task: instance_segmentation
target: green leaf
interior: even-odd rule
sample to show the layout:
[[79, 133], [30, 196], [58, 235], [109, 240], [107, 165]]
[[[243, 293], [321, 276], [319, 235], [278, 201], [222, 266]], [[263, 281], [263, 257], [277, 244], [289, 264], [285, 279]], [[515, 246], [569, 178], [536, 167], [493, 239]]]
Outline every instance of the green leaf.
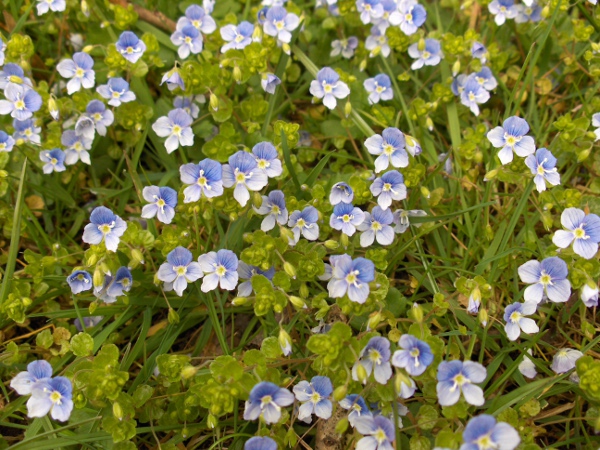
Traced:
[[71, 349], [76, 356], [81, 357], [85, 357], [91, 355], [93, 351], [93, 346], [94, 342], [92, 337], [88, 333], [80, 332], [72, 337], [70, 343]]

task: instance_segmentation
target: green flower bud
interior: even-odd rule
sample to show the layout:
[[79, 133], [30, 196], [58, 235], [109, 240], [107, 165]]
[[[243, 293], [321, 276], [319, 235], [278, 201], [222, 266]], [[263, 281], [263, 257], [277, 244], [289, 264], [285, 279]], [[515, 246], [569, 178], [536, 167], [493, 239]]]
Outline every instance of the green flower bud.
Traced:
[[250, 300], [246, 297], [236, 297], [232, 300], [232, 304], [235, 306], [243, 306], [249, 303]]
[[189, 364], [182, 369], [181, 374], [182, 379], [189, 379], [193, 377], [194, 377], [198, 370], [198, 368]]
[[343, 385], [338, 387], [334, 390], [333, 395], [334, 400], [338, 401], [338, 402], [345, 398], [348, 390], [347, 385]]
[[352, 111], [352, 106], [350, 102], [350, 100], [349, 100], [345, 103], [344, 112], [346, 117], [349, 117]]
[[327, 249], [334, 250], [338, 248], [339, 247], [339, 243], [337, 241], [333, 240], [326, 240], [324, 243], [324, 244]]
[[169, 307], [168, 316], [168, 320], [170, 324], [175, 324], [179, 323], [180, 319], [178, 314], [174, 309], [170, 308]]
[[114, 417], [118, 419], [118, 420], [122, 420], [124, 416], [124, 414], [123, 410], [121, 406], [118, 402], [114, 402], [116, 403], [113, 403], [113, 413]]
[[290, 263], [286, 261], [283, 266], [286, 273], [287, 274], [292, 278], [295, 279], [297, 275], [297, 273], [295, 267]]
[[359, 381], [364, 384], [366, 384], [368, 376], [367, 372], [365, 368], [362, 364], [358, 364], [357, 367], [357, 375], [358, 381]]
[[292, 340], [290, 335], [282, 328], [280, 328], [280, 330], [278, 338], [279, 344], [283, 353], [285, 356], [289, 356], [291, 354], [292, 350]]
[[487, 309], [483, 308], [480, 308], [479, 311], [478, 315], [478, 319], [482, 327], [486, 327], [488, 322], [488, 314]]
[[345, 433], [347, 431], [349, 424], [348, 420], [345, 416], [344, 418], [340, 419], [336, 425], [335, 429], [337, 433], [341, 435]]
[[305, 302], [299, 297], [295, 296], [290, 296], [289, 299], [290, 303], [298, 310], [307, 308], [307, 306]]
[[214, 429], [218, 424], [218, 420], [214, 415], [210, 414], [209, 414], [207, 418], [207, 424], [209, 428]]
[[217, 96], [213, 93], [211, 93], [209, 99], [209, 104], [211, 108], [215, 111], [218, 111], [219, 107], [219, 100]]
[[419, 324], [423, 322], [424, 314], [423, 309], [418, 303], [414, 303], [412, 308], [411, 310], [414, 320]]

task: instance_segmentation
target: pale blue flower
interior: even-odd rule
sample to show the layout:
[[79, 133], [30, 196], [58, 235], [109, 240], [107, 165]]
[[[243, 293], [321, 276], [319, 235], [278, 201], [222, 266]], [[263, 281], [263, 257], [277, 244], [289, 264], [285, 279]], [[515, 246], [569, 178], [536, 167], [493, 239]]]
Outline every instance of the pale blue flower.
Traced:
[[399, 340], [399, 344], [402, 349], [394, 352], [391, 362], [393, 366], [405, 369], [408, 374], [412, 376], [418, 376], [424, 373], [434, 360], [434, 356], [428, 343], [408, 334], [403, 334]]
[[72, 393], [72, 385], [70, 380], [65, 377], [59, 376], [51, 379], [48, 378], [40, 380], [33, 384], [32, 389], [32, 394], [27, 403], [28, 417], [33, 418], [45, 416], [49, 411], [52, 418], [59, 421], [64, 422], [68, 420], [71, 414], [73, 408]]
[[566, 208], [561, 215], [561, 223], [566, 230], [559, 230], [555, 232], [552, 240], [555, 245], [560, 248], [566, 248], [573, 244], [573, 249], [576, 254], [586, 259], [592, 259], [597, 252], [600, 239], [600, 218], [594, 214], [590, 214], [586, 215], [582, 210], [575, 208]]
[[188, 25], [173, 32], [170, 38], [171, 42], [178, 47], [178, 54], [181, 59], [187, 58], [190, 54], [190, 53], [195, 54], [202, 52], [203, 46], [203, 38], [198, 29], [192, 25]]
[[5, 61], [5, 51], [7, 46], [1, 36], [0, 37], [0, 66], [3, 66]]
[[89, 165], [91, 164], [90, 157], [88, 150], [90, 150], [92, 146], [92, 140], [82, 135], [78, 135], [74, 130], [65, 130], [61, 137], [61, 143], [65, 148], [65, 163], [68, 165], [72, 165], [80, 160], [84, 163]]
[[357, 37], [352, 36], [346, 39], [335, 40], [331, 42], [332, 50], [329, 56], [333, 57], [337, 56], [341, 54], [343, 58], [349, 59], [353, 57], [359, 42]]
[[37, 0], [36, 9], [37, 7], [37, 15], [40, 16], [47, 13], [48, 11], [59, 12], [65, 11], [66, 5], [66, 0]]
[[279, 177], [283, 172], [281, 161], [278, 159], [279, 155], [274, 145], [269, 142], [261, 142], [252, 147], [252, 153], [257, 163], [257, 167], [265, 172], [269, 178]]
[[383, 130], [382, 135], [376, 134], [365, 140], [365, 145], [369, 153], [378, 156], [375, 161], [375, 172], [377, 173], [387, 169], [391, 163], [392, 167], [400, 168], [407, 167], [409, 163], [408, 153], [405, 148], [406, 141], [403, 133], [398, 128], [390, 127]]
[[128, 61], [132, 63], [136, 63], [143, 55], [146, 50], [146, 46], [144, 42], [136, 36], [133, 32], [129, 31], [124, 31], [120, 36], [116, 44], [116, 48], [119, 53]]
[[524, 119], [514, 116], [505, 120], [502, 127], [498, 126], [488, 132], [487, 135], [488, 139], [495, 148], [500, 148], [498, 156], [503, 165], [510, 163], [513, 159], [513, 152], [522, 157], [526, 157], [534, 153], [536, 148], [533, 137], [525, 135], [529, 132], [529, 125]]
[[116, 215], [109, 209], [103, 206], [95, 207], [90, 216], [90, 224], [85, 226], [82, 239], [85, 243], [97, 245], [104, 241], [108, 251], [116, 252], [121, 237], [126, 230], [127, 226], [126, 222]]
[[312, 206], [306, 206], [302, 211], [296, 210], [289, 216], [288, 225], [291, 228], [294, 235], [294, 241], [289, 243], [294, 246], [299, 240], [300, 234], [308, 240], [313, 241], [318, 239], [319, 233], [319, 226], [316, 222], [318, 221], [318, 210]]
[[332, 186], [329, 198], [330, 203], [334, 206], [341, 202], [346, 203], [352, 203], [354, 196], [353, 190], [347, 183], [343, 182], [338, 182]]
[[[83, 317], [83, 324], [86, 328], [90, 328], [94, 327], [99, 324], [102, 320], [104, 316], [89, 316], [87, 317]], [[76, 329], [80, 332], [84, 331], [84, 329], [78, 317], [74, 321], [74, 325]]]
[[402, 32], [409, 36], [415, 33], [425, 22], [427, 17], [427, 13], [424, 7], [413, 0], [400, 0], [398, 3], [398, 8], [397, 12], [391, 14], [389, 20], [392, 25], [399, 25]]
[[374, 265], [373, 262], [365, 258], [360, 257], [353, 260], [349, 255], [345, 254], [330, 257], [332, 269], [332, 277], [327, 286], [330, 298], [340, 298], [347, 294], [350, 300], [359, 303], [365, 303], [370, 292], [369, 283], [373, 281], [375, 277]]
[[425, 44], [423, 48], [421, 48], [419, 43], [412, 44], [408, 49], [408, 54], [415, 60], [410, 67], [413, 71], [421, 68], [424, 66], [433, 66], [438, 65], [443, 57], [443, 54], [441, 50], [441, 45], [439, 41], [431, 38], [425, 39]]
[[14, 389], [19, 395], [31, 395], [33, 386], [37, 381], [48, 379], [52, 377], [52, 366], [46, 360], [37, 360], [28, 364], [26, 371], [19, 372], [10, 382], [10, 387]]
[[[411, 224], [410, 217], [423, 217], [427, 215], [426, 211], [420, 210], [407, 210], [399, 209], [394, 212], [394, 222], [393, 220], [395, 226], [394, 231], [399, 234], [404, 233], [408, 229]], [[420, 227], [422, 223], [413, 223], [412, 225], [416, 227]]]
[[354, 394], [349, 394], [343, 399], [339, 402], [339, 406], [347, 410], [351, 410], [347, 417], [350, 425], [354, 427], [357, 420], [361, 417], [370, 416], [372, 417], [372, 414], [367, 405], [364, 399], [360, 395]]
[[161, 85], [167, 83], [168, 90], [173, 91], [179, 87], [181, 90], [185, 90], [185, 84], [181, 76], [179, 68], [176, 66], [164, 74], [161, 80]]
[[365, 436], [357, 442], [355, 450], [392, 450], [396, 447], [392, 444], [395, 440], [395, 428], [393, 422], [389, 419], [380, 415], [375, 417], [369, 416], [364, 416], [356, 419], [354, 425], [358, 432]]
[[42, 162], [45, 163], [43, 167], [43, 174], [49, 174], [53, 172], [61, 172], [67, 170], [64, 164], [65, 160], [65, 153], [60, 149], [56, 148], [49, 151], [44, 150], [39, 153], [39, 157]]
[[571, 284], [567, 278], [568, 274], [568, 268], [566, 263], [558, 257], [550, 257], [541, 261], [541, 263], [536, 260], [531, 260], [525, 263], [518, 268], [518, 273], [521, 281], [530, 285], [525, 289], [524, 296], [524, 301], [529, 302], [540, 303], [544, 298], [548, 298], [553, 302], [567, 302], [571, 294]]
[[9, 114], [14, 118], [21, 121], [31, 118], [34, 112], [38, 111], [42, 105], [42, 98], [35, 90], [26, 88], [22, 85], [18, 85], [10, 82], [5, 89], [5, 100], [0, 100], [0, 115], [5, 115]]
[[371, 192], [377, 199], [379, 206], [384, 210], [388, 209], [391, 205], [393, 200], [404, 200], [407, 196], [407, 191], [402, 174], [395, 170], [393, 170], [383, 174], [382, 176], [374, 180], [370, 187]]
[[15, 142], [15, 140], [9, 135], [5, 132], [4, 131], [0, 131], [0, 152], [11, 152], [14, 146]]
[[600, 291], [597, 284], [592, 282], [588, 282], [583, 285], [581, 292], [581, 299], [585, 306], [590, 308], [598, 306], [599, 293]]
[[556, 166], [557, 160], [547, 148], [538, 148], [535, 155], [531, 154], [525, 159], [525, 163], [531, 171], [534, 176], [534, 182], [539, 193], [546, 190], [546, 181], [553, 186], [560, 185], [560, 175], [557, 170]]
[[288, 221], [288, 212], [285, 201], [285, 197], [282, 191], [278, 190], [274, 190], [269, 193], [268, 196], [262, 196], [262, 203], [259, 209], [254, 207], [254, 210], [261, 215], [266, 215], [261, 224], [261, 230], [266, 232], [272, 230], [276, 224], [285, 225]]
[[141, 217], [147, 219], [152, 218], [156, 216], [161, 223], [170, 224], [175, 214], [175, 208], [177, 205], [177, 192], [173, 189], [169, 187], [145, 186], [142, 192], [143, 197], [149, 204], [145, 205], [142, 209]]
[[379, 19], [383, 16], [384, 10], [383, 6], [380, 0], [356, 0], [356, 8], [360, 15], [361, 20], [364, 24], [368, 24], [373, 22]]
[[180, 178], [183, 183], [189, 185], [184, 191], [184, 203], [197, 202], [203, 194], [207, 198], [211, 198], [219, 196], [223, 194], [222, 167], [219, 163], [211, 159], [207, 158], [197, 164], [191, 163], [185, 164], [180, 167]]
[[84, 291], [91, 290], [93, 287], [92, 278], [90, 274], [86, 271], [82, 270], [77, 270], [67, 277], [67, 282], [69, 285], [73, 294], [78, 294]]
[[359, 208], [344, 202], [336, 204], [331, 215], [329, 224], [333, 229], [341, 231], [348, 236], [352, 236], [356, 231], [356, 227], [363, 223], [366, 214]]
[[514, 450], [519, 446], [521, 439], [518, 432], [510, 425], [504, 422], [498, 422], [494, 416], [482, 414], [469, 420], [464, 430], [462, 435], [464, 443], [461, 445], [460, 450]]
[[0, 71], [0, 89], [5, 90], [9, 84], [14, 84], [21, 85], [26, 88], [31, 88], [32, 84], [31, 80], [25, 76], [23, 69], [18, 64], [12, 63], [7, 63]]
[[179, 108], [170, 111], [167, 116], [162, 116], [153, 123], [152, 128], [159, 137], [167, 137], [165, 144], [165, 148], [169, 154], [176, 150], [180, 146], [192, 146], [194, 142], [194, 135], [191, 126], [193, 119], [187, 112]]
[[566, 348], [562, 348], [554, 355], [552, 363], [551, 368], [555, 373], [560, 374], [565, 373], [575, 368], [577, 360], [583, 356], [582, 352], [578, 350]]
[[181, 108], [193, 118], [197, 119], [200, 111], [200, 108], [196, 102], [204, 104], [207, 101], [203, 95], [199, 95], [195, 96], [191, 95], [192, 96], [176, 96], [173, 101], [174, 108]]
[[200, 256], [198, 261], [202, 270], [205, 274], [201, 288], [202, 292], [208, 292], [215, 289], [219, 285], [221, 289], [230, 290], [234, 290], [238, 281], [238, 275], [237, 271], [238, 265], [238, 259], [235, 253], [230, 250], [222, 249], [217, 252], [209, 252]]
[[[368, 381], [368, 377], [373, 373], [375, 380], [381, 384], [386, 384], [392, 375], [392, 371], [390, 361], [391, 353], [389, 340], [383, 337], [376, 336], [370, 339], [368, 343], [360, 353], [358, 361], [353, 365], [352, 372], [352, 378], [356, 381], [361, 381], [364, 385]], [[364, 380], [359, 379], [358, 370], [358, 366], [362, 366], [367, 376]]]
[[596, 141], [600, 140], [600, 113], [594, 113], [592, 117], [592, 126], [597, 127], [595, 128], [594, 133], [596, 137], [595, 141]]
[[256, 436], [251, 438], [246, 442], [244, 446], [244, 450], [278, 450], [278, 446], [276, 442], [272, 438], [268, 437], [260, 437]]
[[22, 140], [25, 142], [29, 142], [33, 144], [40, 145], [41, 143], [41, 127], [37, 127], [34, 119], [19, 120], [15, 119], [13, 122], [13, 126], [15, 130], [13, 137], [14, 137], [15, 141]]
[[480, 71], [474, 74], [474, 76], [478, 83], [485, 89], [489, 91], [494, 90], [497, 86], [497, 81], [489, 67], [484, 66]]
[[293, 391], [297, 400], [302, 403], [298, 411], [298, 419], [306, 423], [311, 423], [313, 414], [322, 419], [326, 420], [330, 418], [332, 414], [332, 404], [330, 397], [333, 392], [333, 386], [330, 379], [325, 376], [314, 376], [310, 382], [303, 380], [293, 387]]
[[533, 314], [537, 308], [537, 303], [527, 301], [524, 303], [520, 303], [516, 302], [509, 305], [505, 308], [504, 319], [506, 322], [504, 329], [509, 340], [514, 341], [519, 338], [521, 331], [527, 334], [533, 334], [538, 332], [539, 328], [533, 319], [528, 318], [524, 316]]
[[176, 28], [177, 30], [181, 30], [187, 26], [193, 26], [199, 31], [204, 34], [211, 34], [216, 30], [217, 26], [213, 18], [209, 15], [212, 11], [214, 2], [211, 4], [205, 0], [203, 4], [204, 8], [194, 4], [187, 7], [185, 12], [185, 16], [180, 18], [177, 23]]
[[371, 33], [367, 38], [365, 44], [365, 48], [370, 51], [369, 57], [373, 58], [380, 53], [383, 57], [388, 57], [391, 51], [385, 32], [382, 32], [379, 27], [372, 27]]
[[93, 100], [88, 103], [86, 109], [86, 113], [92, 120], [94, 124], [96, 130], [100, 136], [105, 136], [107, 131], [106, 127], [110, 126], [114, 121], [114, 115], [112, 111], [106, 109], [105, 105], [101, 101], [97, 100]]
[[398, 380], [395, 382], [399, 384], [399, 390], [398, 395], [400, 398], [407, 399], [412, 397], [416, 391], [417, 387], [415, 381], [410, 377], [399, 372], [397, 374]]
[[160, 266], [157, 274], [157, 278], [165, 283], [169, 283], [172, 288], [181, 297], [188, 284], [194, 282], [204, 276], [200, 264], [197, 262], [193, 261], [192, 253], [184, 247], [178, 246], [167, 255], [167, 261]]
[[278, 42], [285, 43], [289, 43], [291, 40], [291, 32], [297, 28], [300, 22], [299, 17], [295, 14], [286, 12], [286, 9], [281, 6], [273, 6], [266, 12], [266, 19], [263, 25], [264, 33], [277, 38]]
[[274, 94], [277, 86], [281, 84], [281, 80], [275, 75], [271, 73], [264, 73], [261, 78], [261, 86], [266, 93]]
[[437, 378], [438, 382], [436, 388], [439, 404], [443, 406], [450, 406], [457, 403], [462, 393], [467, 403], [476, 406], [482, 406], [485, 402], [482, 388], [473, 384], [483, 382], [487, 375], [487, 371], [483, 365], [470, 361], [463, 362], [458, 360], [448, 361], [442, 361], [438, 367]]
[[357, 226], [358, 230], [362, 231], [360, 238], [360, 243], [362, 247], [368, 247], [373, 244], [375, 238], [380, 245], [389, 245], [393, 242], [394, 236], [394, 231], [390, 225], [393, 223], [393, 215], [390, 209], [383, 210], [380, 206], [377, 206], [372, 209], [371, 213], [365, 212], [364, 222]]
[[507, 19], [514, 19], [517, 15], [518, 11], [514, 4], [514, 0], [493, 0], [488, 6], [490, 13], [495, 16], [494, 19], [495, 23], [499, 26], [503, 25]]
[[70, 80], [67, 84], [67, 91], [69, 95], [80, 90], [82, 88], [89, 89], [93, 87], [95, 83], [95, 73], [93, 69], [94, 64], [94, 60], [89, 54], [82, 52], [78, 52], [74, 54], [72, 59], [66, 59], [61, 61], [56, 67], [61, 76]]
[[467, 78], [464, 87], [460, 93], [461, 103], [469, 108], [474, 115], [478, 116], [480, 111], [479, 104], [483, 104], [489, 100], [490, 96], [489, 92], [481, 86], [473, 74]]
[[131, 289], [132, 283], [132, 275], [130, 271], [127, 267], [122, 266], [117, 271], [115, 275], [107, 274], [105, 276], [103, 285], [94, 288], [94, 295], [99, 299], [107, 303], [115, 303], [118, 297], [122, 296]]
[[110, 78], [106, 84], [97, 87], [97, 91], [104, 99], [109, 99], [108, 104], [117, 107], [124, 103], [133, 101], [136, 99], [136, 95], [130, 89], [130, 84], [124, 79], [119, 77], [117, 78]]
[[261, 415], [266, 424], [273, 424], [278, 422], [281, 417], [281, 408], [289, 406], [294, 402], [294, 395], [288, 390], [280, 387], [270, 382], [260, 382], [252, 388], [248, 399], [245, 403], [245, 408], [243, 416], [244, 420], [257, 420]]
[[[530, 357], [524, 356], [522, 362], [518, 365], [518, 369], [521, 374], [526, 377], [532, 379], [536, 377], [537, 373], [536, 367], [534, 363]], [[532, 350], [528, 349], [526, 353], [532, 356]]]
[[368, 98], [370, 104], [374, 104], [379, 102], [381, 100], [391, 100], [393, 97], [393, 91], [391, 85], [391, 81], [388, 75], [384, 74], [378, 74], [373, 78], [369, 78], [365, 80], [363, 84], [365, 89], [369, 95]]
[[346, 84], [340, 80], [339, 74], [329, 67], [324, 67], [317, 73], [317, 79], [312, 81], [310, 85], [310, 93], [315, 97], [321, 99], [326, 107], [333, 110], [337, 104], [337, 99], [341, 99], [345, 98], [350, 94], [350, 90]]
[[254, 25], [246, 21], [242, 21], [238, 26], [232, 24], [224, 26], [220, 30], [221, 38], [227, 43], [221, 47], [221, 53], [224, 53], [231, 49], [241, 50], [243, 49], [252, 43], [252, 38], [254, 31]]
[[256, 266], [250, 265], [240, 260], [238, 263], [237, 271], [239, 280], [246, 280], [238, 284], [237, 297], [249, 297], [254, 292], [252, 286], [251, 280], [254, 275], [262, 275], [270, 281], [272, 280], [276, 270], [272, 267], [265, 271]]
[[473, 58], [481, 59], [479, 60], [484, 64], [485, 64], [487, 60], [488, 52], [486, 48], [482, 43], [478, 42], [474, 42], [471, 48], [471, 53]]
[[249, 190], [254, 191], [258, 191], [265, 187], [268, 183], [268, 177], [266, 171], [258, 167], [258, 163], [253, 155], [244, 151], [239, 151], [228, 158], [228, 164], [225, 164], [222, 169], [223, 182], [223, 186], [229, 188], [235, 186], [234, 191], [234, 197], [243, 208], [250, 198]]

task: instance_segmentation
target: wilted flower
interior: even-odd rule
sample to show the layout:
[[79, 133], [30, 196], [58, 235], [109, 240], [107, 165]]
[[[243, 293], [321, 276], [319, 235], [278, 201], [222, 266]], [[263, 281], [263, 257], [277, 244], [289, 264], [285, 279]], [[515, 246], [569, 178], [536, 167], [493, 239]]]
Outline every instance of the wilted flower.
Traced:
[[[528, 378], [534, 378], [537, 374], [536, 367], [532, 360], [529, 357], [525, 356], [522, 361], [518, 366], [518, 370], [519, 370], [521, 374]], [[532, 350], [528, 349], [526, 354], [532, 355]]]
[[237, 271], [239, 280], [247, 280], [240, 283], [238, 286], [237, 297], [249, 297], [253, 292], [251, 280], [254, 275], [262, 275], [270, 281], [272, 280], [276, 270], [272, 267], [265, 271], [256, 266], [250, 265], [240, 260], [238, 263]]
[[589, 281], [584, 284], [581, 290], [581, 299], [584, 304], [588, 307], [594, 307], [598, 306], [599, 289], [597, 284], [593, 282]]
[[[393, 220], [395, 226], [394, 231], [399, 234], [404, 233], [408, 229], [411, 224], [410, 217], [423, 217], [427, 215], [426, 211], [420, 210], [408, 210], [399, 209], [394, 212], [394, 222]], [[413, 223], [413, 226], [420, 227], [422, 223]]]

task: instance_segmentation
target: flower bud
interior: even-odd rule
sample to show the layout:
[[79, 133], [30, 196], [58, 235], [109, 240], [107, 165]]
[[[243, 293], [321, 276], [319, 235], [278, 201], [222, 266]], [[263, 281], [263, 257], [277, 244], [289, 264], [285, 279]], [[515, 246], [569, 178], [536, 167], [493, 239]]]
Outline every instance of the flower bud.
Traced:
[[334, 400], [338, 401], [338, 402], [345, 398], [348, 390], [347, 385], [343, 385], [338, 387], [333, 391], [333, 396]]
[[121, 406], [118, 402], [114, 402], [116, 403], [113, 403], [113, 409], [112, 407], [114, 417], [118, 419], [118, 420], [122, 420], [124, 416], [124, 414], [123, 410]]
[[418, 42], [418, 47], [417, 47], [420, 52], [423, 52], [425, 49], [426, 45], [425, 40], [424, 38], [420, 38]]
[[487, 326], [488, 320], [489, 319], [487, 309], [483, 308], [482, 307], [479, 311], [478, 315], [478, 319], [480, 323], [484, 328]]
[[252, 203], [256, 208], [260, 208], [260, 205], [261, 207], [263, 201], [262, 199], [262, 195], [258, 192], [254, 191], [252, 194]]
[[207, 424], [209, 428], [214, 429], [218, 424], [218, 420], [214, 415], [210, 414], [209, 414], [207, 418]]
[[368, 374], [365, 368], [361, 363], [357, 364], [357, 370], [356, 370], [358, 381], [359, 381], [363, 384], [366, 384], [368, 378]]
[[253, 32], [252, 37], [253, 42], [261, 42], [263, 37], [263, 31], [262, 27], [255, 27]]
[[289, 334], [282, 328], [280, 328], [280, 330], [278, 338], [279, 344], [281, 348], [284, 355], [285, 356], [289, 356], [292, 352], [292, 340]]
[[191, 365], [187, 365], [182, 369], [181, 374], [182, 379], [189, 379], [191, 378], [197, 373], [198, 369], [197, 367]]
[[247, 297], [236, 297], [232, 300], [232, 304], [235, 306], [243, 306], [247, 304], [248, 304], [249, 300]]
[[412, 308], [411, 310], [414, 320], [419, 324], [423, 322], [424, 314], [423, 309], [418, 303], [414, 303]]
[[347, 235], [343, 233], [342, 233], [340, 237], [340, 244], [341, 244], [343, 248], [347, 248], [349, 243], [349, 239]]
[[429, 131], [433, 131], [433, 123], [432, 119], [428, 116], [426, 119], [426, 125], [429, 130]]
[[93, 283], [95, 287], [99, 287], [103, 285], [104, 281], [104, 275], [99, 267], [95, 267], [97, 268], [94, 270], [93, 279]]
[[81, 3], [81, 10], [84, 15], [85, 16], [89, 18], [90, 16], [90, 10], [88, 2], [86, 0], [82, 0]]
[[308, 298], [309, 294], [309, 290], [307, 285], [305, 284], [307, 283], [303, 283], [300, 285], [299, 292], [300, 296], [305, 299]]
[[344, 111], [346, 118], [349, 117], [352, 111], [352, 106], [350, 102], [350, 100], [349, 100], [345, 103], [344, 110]]
[[339, 243], [337, 241], [333, 240], [326, 240], [324, 243], [324, 244], [327, 249], [334, 250], [338, 248], [339, 247]]
[[484, 179], [484, 181], [488, 181], [494, 179], [497, 175], [498, 171], [497, 169], [493, 169], [485, 174]]
[[219, 107], [219, 100], [217, 96], [213, 93], [211, 93], [209, 99], [209, 104], [211, 108], [215, 111], [218, 111]]
[[426, 198], [429, 199], [431, 195], [431, 193], [429, 189], [427, 187], [423, 186], [422, 186], [420, 190], [421, 190], [421, 194]]
[[287, 43], [283, 43], [282, 46], [282, 50], [283, 50], [285, 54], [290, 55], [291, 51], [291, 48], [289, 44]]
[[132, 259], [138, 263], [143, 264], [144, 262], [144, 258], [142, 253], [139, 249], [135, 249], [135, 248], [131, 251], [131, 255]]
[[9, 78], [9, 82], [16, 84], [23, 84], [23, 80], [21, 77], [14, 75], [10, 75]]
[[453, 77], [456, 77], [458, 73], [459, 73], [461, 68], [461, 64], [459, 60], [456, 60], [452, 67], [452, 71]]
[[349, 424], [347, 417], [343, 417], [343, 418], [339, 420], [335, 427], [336, 433], [340, 435], [344, 434], [347, 431]]
[[290, 303], [298, 310], [302, 309], [306, 309], [307, 307], [306, 303], [299, 297], [295, 296], [290, 296], [289, 299]]
[[179, 323], [180, 319], [178, 314], [174, 309], [170, 308], [169, 307], [168, 316], [168, 322], [171, 324], [175, 324]]
[[240, 68], [236, 65], [233, 69], [233, 77], [235, 81], [239, 84], [241, 83], [242, 79], [242, 72]]
[[92, 315], [93, 315], [98, 306], [98, 302], [97, 300], [89, 304], [88, 310], [91, 316]]
[[373, 313], [369, 316], [369, 318], [367, 324], [367, 331], [370, 331], [376, 328], [379, 323], [383, 320], [383, 315], [378, 311]]
[[361, 72], [365, 70], [367, 65], [367, 60], [366, 58], [362, 60], [359, 65], [359, 69]]
[[280, 232], [281, 236], [288, 239], [288, 241], [294, 241], [294, 235], [292, 231], [288, 228], [282, 226], [281, 228], [280, 226]]
[[297, 275], [297, 273], [295, 267], [290, 263], [286, 261], [283, 266], [285, 273], [289, 275], [292, 279], [295, 279]]
[[59, 120], [60, 116], [60, 112], [55, 98], [52, 94], [48, 101], [48, 109], [50, 113], [50, 114], [54, 120]]

